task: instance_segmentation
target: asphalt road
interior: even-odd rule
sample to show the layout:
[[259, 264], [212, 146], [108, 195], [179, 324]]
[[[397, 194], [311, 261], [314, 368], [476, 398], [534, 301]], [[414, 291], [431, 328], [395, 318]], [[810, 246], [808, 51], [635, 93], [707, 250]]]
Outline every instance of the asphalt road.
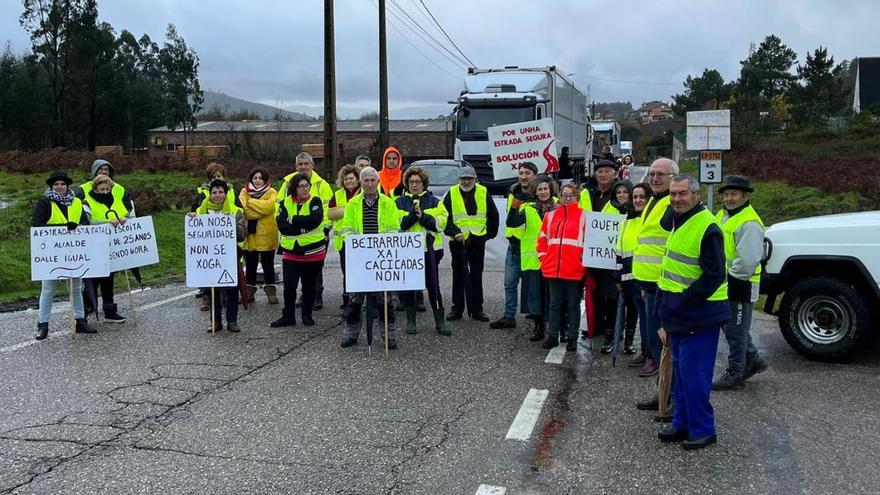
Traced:
[[[772, 318], [759, 316], [753, 333], [771, 368], [753, 379], [745, 390], [714, 395], [720, 443], [702, 451], [690, 452], [658, 442], [652, 414], [636, 410], [633, 403], [652, 394], [652, 383], [625, 366], [611, 367], [609, 358], [582, 347], [558, 364], [546, 364], [547, 352], [527, 340], [530, 332], [524, 319], [517, 330], [490, 330], [487, 325], [465, 320], [454, 323], [452, 338], [436, 335], [426, 313], [419, 314], [420, 334], [399, 336], [400, 348], [386, 361], [378, 345], [368, 355], [365, 346], [340, 349], [339, 266], [325, 267], [326, 308], [316, 313], [317, 326], [278, 330], [267, 326], [281, 312], [260, 294], [255, 308], [241, 313], [242, 334], [207, 335], [208, 319], [186, 287], [170, 286], [135, 294], [138, 323], [100, 326], [98, 335], [71, 337], [63, 303], [52, 319], [50, 340], [34, 344], [35, 311], [0, 314], [0, 399], [0, 493], [154, 493], [441, 494], [729, 493], [876, 493], [880, 483], [876, 451], [880, 436], [879, 402], [880, 352], [845, 365], [807, 362], [785, 345]], [[496, 318], [503, 303], [502, 273], [494, 272], [485, 275], [487, 313]], [[530, 428], [526, 397], [541, 397], [546, 390], [544, 405], [532, 404], [538, 421]], [[726, 347], [722, 342], [716, 372], [724, 370]], [[449, 271], [444, 271], [445, 294], [449, 295]], [[526, 439], [506, 438], [514, 429]], [[128, 315], [127, 295], [119, 304]]]

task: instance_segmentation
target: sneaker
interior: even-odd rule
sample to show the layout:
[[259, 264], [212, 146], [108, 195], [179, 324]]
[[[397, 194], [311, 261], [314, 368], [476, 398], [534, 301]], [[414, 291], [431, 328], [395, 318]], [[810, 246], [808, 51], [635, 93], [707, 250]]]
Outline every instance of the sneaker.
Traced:
[[559, 343], [558, 337], [552, 336], [548, 336], [544, 342], [543, 344], [543, 348], [546, 349], [551, 349], [556, 347]]
[[353, 346], [357, 344], [357, 339], [355, 338], [349, 337], [342, 340], [341, 345], [342, 348], [345, 348]]
[[503, 316], [497, 320], [491, 322], [489, 326], [493, 329], [516, 328], [516, 322], [515, 318]]
[[651, 398], [637, 402], [636, 406], [638, 410], [656, 411], [659, 410], [659, 399], [656, 395]]
[[126, 318], [120, 315], [114, 310], [104, 311], [104, 321], [108, 323], [115, 323], [120, 324], [126, 322]]
[[756, 355], [753, 359], [747, 359], [746, 365], [743, 374], [743, 381], [747, 380], [756, 374], [766, 371], [767, 367], [766, 363], [760, 355]]
[[626, 355], [631, 355], [635, 354], [636, 351], [633, 345], [629, 344], [631, 345], [625, 345], [624, 348], [623, 353]]
[[482, 311], [478, 311], [471, 314], [471, 318], [476, 321], [486, 322], [490, 321], [489, 317]]
[[740, 390], [744, 388], [745, 384], [742, 372], [732, 371], [729, 370], [717, 380], [712, 383], [711, 388], [714, 392], [715, 391]]
[[659, 367], [655, 361], [651, 358], [647, 358], [644, 365], [638, 370], [639, 377], [650, 377], [656, 375], [659, 371]]
[[691, 439], [689, 438], [681, 443], [682, 447], [686, 450], [692, 450], [701, 449], [713, 444], [717, 443], [717, 436], [714, 434], [706, 437]]
[[647, 358], [643, 355], [640, 355], [629, 361], [627, 366], [631, 368], [638, 368], [642, 367], [645, 363]]
[[658, 438], [663, 442], [682, 442], [688, 439], [688, 431], [684, 429], [679, 430], [669, 426], [658, 432]]
[[461, 320], [463, 316], [463, 313], [454, 309], [446, 316], [446, 321], [454, 321]]

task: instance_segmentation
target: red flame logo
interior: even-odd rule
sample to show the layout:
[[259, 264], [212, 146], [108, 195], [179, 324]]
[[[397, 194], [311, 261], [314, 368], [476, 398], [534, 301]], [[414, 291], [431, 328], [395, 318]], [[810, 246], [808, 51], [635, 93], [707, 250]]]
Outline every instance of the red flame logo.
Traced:
[[549, 142], [543, 153], [543, 156], [548, 164], [544, 173], [553, 173], [559, 171], [559, 163], [556, 157], [550, 152], [550, 148], [553, 143], [555, 139]]

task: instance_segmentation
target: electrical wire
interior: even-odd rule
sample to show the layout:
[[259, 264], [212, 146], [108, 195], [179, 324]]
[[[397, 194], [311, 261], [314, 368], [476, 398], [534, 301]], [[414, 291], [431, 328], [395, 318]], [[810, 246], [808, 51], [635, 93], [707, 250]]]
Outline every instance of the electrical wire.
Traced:
[[470, 63], [470, 67], [477, 67], [463, 52], [448, 34], [424, 2], [424, 0], [419, 0], [422, 6], [429, 15], [436, 25], [457, 51]]
[[[467, 67], [468, 63], [448, 48], [441, 42], [425, 30], [423, 26], [417, 21], [394, 0], [389, 0], [390, 2], [389, 6], [393, 8], [388, 11], [403, 22], [412, 30], [418, 34], [412, 27], [413, 25], [432, 41], [426, 40], [424, 36], [419, 35], [426, 43], [430, 44], [433, 42], [433, 46], [438, 47], [445, 51], [448, 55], [452, 57], [455, 61], [463, 66]], [[400, 15], [404, 16], [406, 19], [401, 18]], [[401, 13], [398, 16], [396, 12]]]

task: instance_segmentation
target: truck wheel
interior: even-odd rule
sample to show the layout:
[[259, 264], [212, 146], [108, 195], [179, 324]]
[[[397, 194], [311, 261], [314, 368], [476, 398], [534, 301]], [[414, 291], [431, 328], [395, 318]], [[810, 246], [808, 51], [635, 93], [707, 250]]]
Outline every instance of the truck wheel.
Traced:
[[801, 280], [785, 291], [778, 314], [780, 329], [785, 339], [792, 348], [809, 359], [824, 361], [843, 360], [852, 356], [869, 337], [870, 327], [870, 314], [863, 298], [854, 288], [839, 279], [827, 277], [816, 277]]

